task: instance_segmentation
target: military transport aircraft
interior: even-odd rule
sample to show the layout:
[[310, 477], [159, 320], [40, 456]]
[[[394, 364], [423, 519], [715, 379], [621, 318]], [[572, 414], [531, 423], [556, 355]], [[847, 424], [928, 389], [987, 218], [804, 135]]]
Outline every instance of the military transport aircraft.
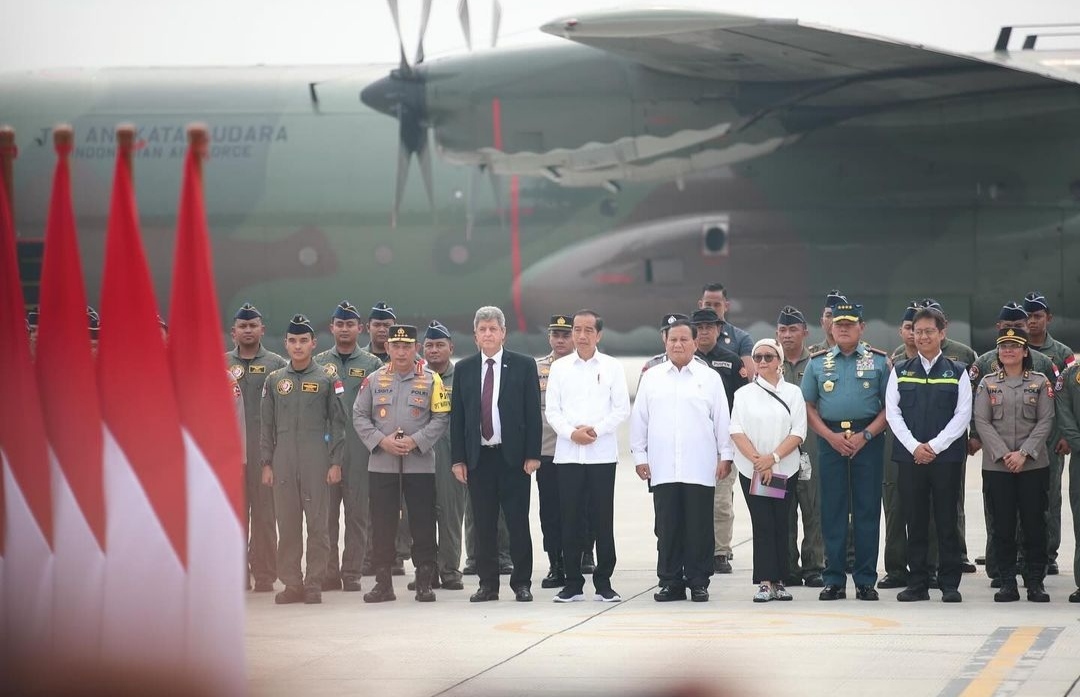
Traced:
[[397, 66], [368, 66], [59, 70], [0, 75], [0, 122], [17, 128], [14, 203], [24, 269], [32, 276], [45, 218], [54, 157], [49, 130], [57, 122], [73, 123], [75, 202], [91, 297], [98, 291], [117, 122], [137, 125], [136, 181], [144, 233], [159, 293], [167, 291], [186, 122], [209, 123], [213, 158], [206, 166], [207, 202], [223, 313], [250, 299], [275, 323], [299, 310], [318, 317], [346, 296], [357, 303], [387, 299], [410, 321], [438, 318], [464, 331], [477, 305], [495, 303], [507, 309], [513, 329], [538, 335], [549, 314], [588, 305], [602, 310], [616, 349], [652, 349], [660, 314], [687, 308], [706, 281], [722, 281], [733, 293], [732, 322], [766, 331], [780, 306], [791, 302], [816, 316], [824, 291], [836, 286], [866, 306], [874, 340], [891, 347], [893, 326], [909, 300], [932, 295], [944, 304], [960, 337], [986, 346], [998, 307], [1032, 289], [1043, 291], [1057, 314], [1053, 334], [1074, 346], [1080, 343], [1080, 51], [1043, 50], [1038, 42], [1068, 29], [1006, 27], [990, 54], [963, 55], [791, 20], [767, 19], [694, 10], [644, 9], [592, 13], [555, 20], [542, 29], [567, 40], [542, 46], [485, 50], [429, 61], [402, 56]]

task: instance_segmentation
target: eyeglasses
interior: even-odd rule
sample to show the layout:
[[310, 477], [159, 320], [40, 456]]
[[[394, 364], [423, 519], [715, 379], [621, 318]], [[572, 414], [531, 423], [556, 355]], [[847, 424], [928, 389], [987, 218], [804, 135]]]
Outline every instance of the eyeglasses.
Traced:
[[918, 337], [929, 337], [937, 335], [938, 331], [935, 327], [931, 329], [922, 329], [914, 330], [913, 334]]
[[760, 362], [769, 363], [778, 358], [778, 356], [771, 354], [756, 354], [751, 357], [754, 363], [758, 363]]

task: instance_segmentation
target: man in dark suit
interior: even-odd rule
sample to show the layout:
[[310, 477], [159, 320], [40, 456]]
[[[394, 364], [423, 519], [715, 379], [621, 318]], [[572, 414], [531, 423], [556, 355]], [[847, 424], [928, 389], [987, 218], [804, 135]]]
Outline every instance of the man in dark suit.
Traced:
[[506, 333], [504, 313], [497, 307], [485, 306], [477, 310], [474, 320], [475, 340], [481, 352], [457, 362], [451, 410], [451, 458], [453, 471], [458, 480], [468, 485], [474, 512], [479, 590], [470, 597], [471, 603], [498, 600], [499, 570], [497, 558], [497, 526], [501, 506], [510, 537], [510, 553], [515, 568], [509, 580], [517, 601], [531, 602], [532, 546], [529, 524], [531, 474], [540, 467], [542, 429], [537, 368], [533, 358], [502, 349]]

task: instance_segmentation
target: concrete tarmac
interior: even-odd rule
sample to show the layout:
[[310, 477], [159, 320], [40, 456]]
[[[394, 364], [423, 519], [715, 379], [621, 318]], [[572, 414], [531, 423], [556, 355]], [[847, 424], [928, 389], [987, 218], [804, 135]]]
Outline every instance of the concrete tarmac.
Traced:
[[[881, 602], [856, 601], [850, 580], [847, 601], [817, 601], [818, 589], [792, 588], [794, 602], [753, 604], [751, 524], [741, 490], [735, 492], [734, 574], [713, 576], [710, 603], [656, 603], [655, 550], [652, 503], [644, 483], [637, 478], [624, 445], [616, 483], [615, 531], [618, 560], [612, 583], [625, 601], [553, 604], [554, 591], [539, 588], [548, 565], [542, 550], [535, 493], [532, 506], [534, 555], [534, 603], [516, 603], [504, 577], [500, 601], [471, 605], [467, 598], [476, 588], [476, 576], [466, 577], [465, 591], [438, 591], [437, 603], [419, 604], [405, 588], [408, 577], [394, 577], [398, 601], [367, 606], [359, 593], [324, 592], [322, 605], [275, 606], [271, 594], [248, 593], [247, 648], [249, 685], [254, 695], [384, 695], [398, 697], [446, 695], [583, 695], [650, 694], [693, 680], [714, 694], [826, 696], [865, 694], [883, 696], [1080, 695], [1080, 605], [1066, 602], [1074, 587], [1071, 564], [1075, 542], [1067, 503], [1063, 515], [1063, 541], [1060, 552], [1061, 575], [1046, 578], [1052, 602], [996, 604], [982, 567], [962, 581], [963, 604], [945, 605], [934, 590], [929, 602], [898, 604], [894, 591], [881, 591]], [[967, 540], [972, 556], [981, 553], [985, 542], [978, 457], [970, 459], [967, 471]], [[365, 592], [374, 580], [363, 579]]]

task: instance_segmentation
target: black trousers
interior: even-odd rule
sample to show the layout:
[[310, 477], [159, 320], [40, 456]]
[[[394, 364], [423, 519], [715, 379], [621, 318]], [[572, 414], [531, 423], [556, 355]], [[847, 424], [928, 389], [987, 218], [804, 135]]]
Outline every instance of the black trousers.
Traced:
[[714, 547], [713, 514], [715, 488], [686, 483], [668, 483], [653, 486], [652, 490], [658, 543], [657, 574], [660, 586], [707, 588], [714, 569]]
[[[561, 463], [555, 465], [559, 470], [558, 474], [566, 588], [581, 593], [585, 581], [581, 569], [581, 557], [586, 548], [588, 532], [595, 534], [596, 554], [596, 567], [592, 577], [594, 588], [599, 591], [611, 588], [610, 579], [616, 564], [615, 546], [613, 532], [615, 463], [595, 464]], [[589, 531], [582, 524], [583, 518], [589, 520]]]
[[[559, 466], [554, 464], [552, 456], [541, 456], [541, 468], [536, 472], [539, 506], [539, 512], [544, 552], [562, 557], [561, 509], [558, 479]], [[591, 551], [595, 541], [589, 524], [588, 515], [581, 518], [580, 524], [585, 533], [584, 551]]]
[[753, 575], [752, 579], [755, 584], [767, 581], [783, 582], [789, 575], [788, 521], [792, 497], [791, 490], [796, 484], [797, 476], [790, 476], [786, 483], [788, 493], [781, 499], [749, 494], [751, 480], [740, 473], [739, 479], [751, 517], [753, 536]]
[[[369, 494], [372, 528], [373, 562], [376, 569], [391, 567], [396, 559], [395, 541], [402, 512], [402, 496], [408, 505], [409, 513], [407, 521], [412, 537], [412, 557], [415, 566], [428, 565], [434, 566], [436, 557], [435, 474], [405, 474], [369, 472]], [[401, 490], [399, 494], [399, 477]]]
[[1047, 536], [1046, 513], [1049, 506], [1049, 495], [1050, 469], [1046, 467], [1017, 473], [983, 470], [983, 484], [984, 496], [991, 509], [991, 518], [995, 523], [989, 531], [996, 556], [1000, 577], [1004, 583], [1014, 583], [1017, 575], [1016, 559], [1017, 555], [1016, 528], [1010, 523], [1019, 517], [1022, 530], [1025, 561], [1024, 579], [1028, 582], [1043, 582], [1045, 575], [1047, 560]]
[[468, 484], [474, 520], [477, 573], [481, 587], [497, 591], [500, 584], [497, 551], [497, 533], [500, 507], [503, 514], [509, 536], [510, 554], [514, 567], [510, 580], [511, 589], [530, 588], [533, 562], [529, 515], [531, 488], [530, 476], [524, 472], [523, 463], [513, 466], [505, 462], [501, 448], [481, 447], [478, 464], [468, 472]]
[[964, 473], [963, 462], [948, 463], [935, 461], [926, 465], [897, 461], [901, 505], [906, 527], [906, 560], [908, 568], [908, 587], [927, 589], [932, 566], [929, 561], [930, 525], [932, 515], [937, 533], [938, 578], [942, 590], [957, 589], [962, 576], [961, 561], [962, 553], [957, 520]]

